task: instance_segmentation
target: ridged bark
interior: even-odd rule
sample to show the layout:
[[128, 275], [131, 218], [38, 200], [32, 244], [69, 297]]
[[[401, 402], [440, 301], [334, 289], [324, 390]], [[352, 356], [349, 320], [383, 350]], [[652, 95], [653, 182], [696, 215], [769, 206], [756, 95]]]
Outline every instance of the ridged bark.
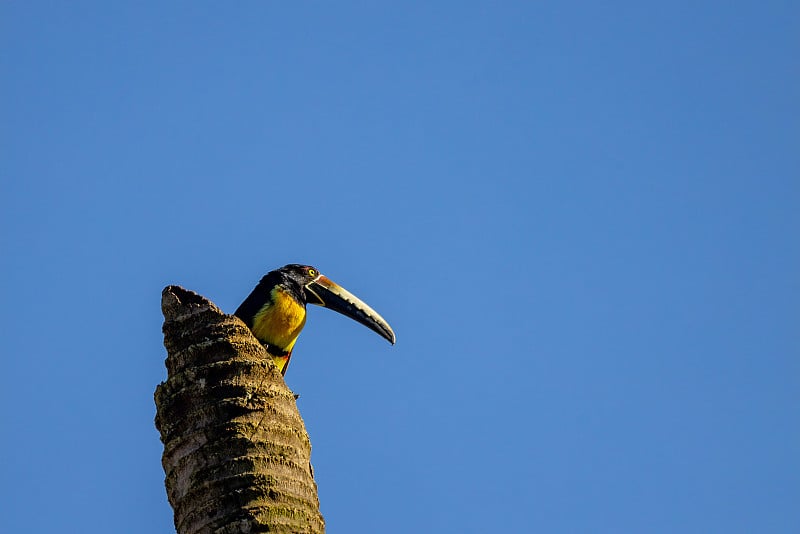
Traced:
[[268, 532], [283, 533], [324, 533], [324, 525], [310, 461], [311, 445], [293, 396], [267, 353], [238, 318], [223, 313], [206, 298], [177, 286], [168, 286], [162, 293], [163, 328], [168, 378], [155, 389], [157, 413], [155, 421], [164, 445], [162, 460], [168, 499], [174, 510], [175, 527], [179, 534]]

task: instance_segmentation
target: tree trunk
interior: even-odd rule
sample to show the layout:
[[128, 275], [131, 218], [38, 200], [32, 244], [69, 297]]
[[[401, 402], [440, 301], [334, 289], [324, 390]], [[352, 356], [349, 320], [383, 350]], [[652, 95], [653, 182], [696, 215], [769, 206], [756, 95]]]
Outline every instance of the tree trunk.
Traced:
[[213, 533], [226, 534], [250, 532], [303, 533], [324, 533], [324, 525], [310, 461], [311, 444], [293, 396], [268, 354], [239, 319], [223, 313], [210, 301], [195, 293], [176, 286], [167, 286], [162, 293], [163, 328], [168, 378], [155, 389], [156, 423], [164, 446], [162, 461], [168, 498], [174, 512], [175, 527], [179, 534]]

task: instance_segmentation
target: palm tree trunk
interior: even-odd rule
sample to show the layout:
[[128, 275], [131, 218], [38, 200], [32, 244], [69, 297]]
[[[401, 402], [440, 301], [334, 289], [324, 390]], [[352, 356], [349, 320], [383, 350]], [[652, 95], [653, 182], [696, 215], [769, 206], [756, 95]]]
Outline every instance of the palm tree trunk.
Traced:
[[261, 532], [323, 534], [324, 525], [310, 461], [311, 444], [293, 396], [267, 353], [238, 318], [225, 314], [204, 297], [177, 286], [168, 286], [162, 293], [163, 328], [168, 378], [155, 389], [157, 413], [155, 423], [164, 445], [162, 461], [168, 498], [174, 512], [175, 527], [179, 534]]

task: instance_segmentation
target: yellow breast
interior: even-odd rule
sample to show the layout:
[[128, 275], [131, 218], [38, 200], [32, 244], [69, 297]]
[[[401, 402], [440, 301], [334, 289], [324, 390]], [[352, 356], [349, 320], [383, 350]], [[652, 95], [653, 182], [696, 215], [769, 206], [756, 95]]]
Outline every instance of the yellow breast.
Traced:
[[267, 304], [254, 316], [252, 330], [257, 339], [286, 351], [291, 351], [306, 321], [306, 308], [278, 286], [271, 291], [272, 301]]

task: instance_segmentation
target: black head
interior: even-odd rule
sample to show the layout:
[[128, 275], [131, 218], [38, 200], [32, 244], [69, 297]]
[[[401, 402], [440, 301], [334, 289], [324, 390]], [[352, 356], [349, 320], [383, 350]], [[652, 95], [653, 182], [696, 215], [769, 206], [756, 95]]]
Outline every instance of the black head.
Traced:
[[289, 264], [277, 270], [285, 278], [296, 282], [299, 288], [303, 288], [308, 284], [316, 279], [320, 276], [320, 272], [314, 267], [306, 265], [296, 264]]

